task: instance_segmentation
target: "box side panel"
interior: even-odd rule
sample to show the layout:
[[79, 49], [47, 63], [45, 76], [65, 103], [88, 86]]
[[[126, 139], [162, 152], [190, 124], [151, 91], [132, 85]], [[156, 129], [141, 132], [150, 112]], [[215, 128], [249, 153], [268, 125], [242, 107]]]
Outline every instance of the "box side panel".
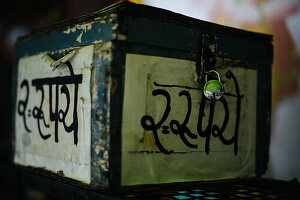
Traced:
[[[124, 48], [128, 54], [126, 58], [126, 73], [122, 129], [122, 185], [158, 183], [165, 178], [164, 183], [169, 182], [200, 180], [214, 180], [220, 178], [236, 178], [245, 176], [262, 175], [266, 169], [268, 158], [270, 127], [270, 107], [271, 101], [270, 97], [271, 91], [270, 73], [273, 56], [270, 38], [261, 39], [247, 38], [247, 34], [243, 35], [226, 34], [206, 27], [187, 27], [181, 24], [169, 23], [162, 20], [151, 19], [138, 16], [122, 19], [127, 26], [120, 27], [119, 40], [124, 40]], [[199, 68], [207, 70], [212, 69], [219, 71], [228, 91], [224, 98], [227, 102], [229, 113], [228, 123], [220, 116], [226, 116], [225, 107], [221, 108], [217, 102], [214, 114], [210, 114], [208, 102], [205, 108], [202, 127], [204, 132], [211, 132], [211, 145], [207, 148], [207, 143], [191, 142], [194, 136], [184, 132], [185, 136], [190, 139], [182, 143], [188, 143], [192, 148], [196, 144], [198, 149], [193, 150], [206, 152], [193, 159], [196, 163], [202, 160], [209, 159], [208, 163], [215, 163], [210, 160], [219, 160], [211, 154], [219, 148], [218, 144], [214, 140], [220, 130], [224, 131], [222, 125], [222, 119], [227, 128], [224, 133], [228, 140], [230, 134], [237, 132], [237, 144], [232, 143], [230, 152], [239, 156], [233, 156], [227, 163], [238, 161], [241, 165], [232, 165], [231, 169], [228, 165], [228, 170], [236, 168], [234, 173], [220, 173], [218, 177], [206, 176], [209, 172], [205, 170], [198, 174], [192, 172], [201, 170], [195, 168], [188, 173], [184, 175], [185, 166], [180, 166], [174, 158], [175, 147], [180, 147], [181, 144], [174, 145], [173, 139], [167, 137], [176, 130], [173, 120], [173, 131], [170, 130], [171, 121], [166, 120], [167, 125], [159, 123], [165, 103], [161, 94], [151, 94], [152, 90], [168, 85], [187, 86], [187, 92], [196, 88], [201, 89], [194, 81], [199, 73]], [[143, 116], [153, 116], [154, 122], [160, 126], [157, 130], [157, 136], [153, 131], [143, 130], [142, 121]], [[179, 75], [189, 71], [183, 67], [187, 65], [195, 75], [187, 78], [193, 84], [188, 84], [188, 80], [182, 80], [174, 74], [177, 66]], [[189, 165], [188, 157], [193, 160], [191, 154], [192, 150], [181, 149], [176, 159], [182, 156], [185, 164]], [[200, 118], [191, 114], [188, 126], [192, 133], [196, 134], [199, 140], [205, 137], [192, 128], [198, 122], [192, 122], [193, 118]], [[162, 166], [165, 162], [171, 165], [173, 177], [167, 174]], [[181, 111], [181, 116], [176, 115], [181, 128], [184, 121], [185, 111]], [[199, 97], [198, 107], [192, 103], [193, 109], [191, 113], [201, 110], [201, 97]], [[142, 112], [140, 119], [134, 119], [127, 114], [132, 111], [137, 115]], [[249, 171], [239, 174], [235, 172], [242, 172], [245, 164], [251, 166]], [[161, 85], [153, 84], [159, 82], [151, 78], [160, 76], [159, 80], [165, 83]], [[148, 173], [143, 176], [138, 175], [139, 167]], [[183, 171], [174, 172], [176, 162]], [[243, 149], [250, 154], [242, 155], [243, 159], [236, 159], [243, 153]], [[143, 93], [138, 95], [139, 101], [134, 101], [135, 95], [139, 91]], [[216, 171], [218, 167], [214, 166], [209, 168], [210, 172]], [[209, 116], [214, 116], [213, 122], [209, 126]], [[161, 106], [155, 107], [152, 102], [160, 102]], [[173, 93], [167, 90], [170, 94], [172, 103], [174, 102]], [[128, 120], [135, 121], [130, 129]], [[191, 96], [193, 102], [200, 93]], [[171, 103], [171, 110], [179, 109]], [[131, 95], [133, 99], [127, 98], [127, 91]], [[186, 103], [181, 96], [181, 105]], [[167, 58], [184, 59], [175, 61]], [[127, 80], [132, 87], [127, 88]], [[132, 154], [136, 154], [136, 158], [130, 158]], [[186, 64], [193, 60], [195, 64]], [[233, 87], [237, 81], [239, 87]], [[163, 143], [158, 141], [161, 136]], [[177, 119], [171, 113], [171, 118]], [[229, 125], [235, 122], [239, 125]], [[133, 107], [140, 108], [134, 111]], [[183, 136], [178, 133], [181, 140]], [[182, 68], [178, 64], [182, 62]], [[165, 78], [173, 75], [173, 78]], [[135, 171], [131, 175], [130, 170]], [[163, 126], [167, 130], [162, 130]], [[210, 156], [206, 156], [209, 151]], [[223, 165], [219, 163], [219, 167]]]
[[19, 39], [16, 45], [16, 51], [15, 56], [17, 59], [24, 56], [28, 56], [47, 51], [54, 51], [74, 47], [78, 47], [88, 45], [101, 41], [107, 41], [111, 40], [115, 38], [115, 31], [117, 27], [115, 26], [116, 22], [116, 14], [110, 14], [107, 16], [98, 17], [88, 21], [70, 25], [70, 26], [65, 25], [65, 26], [47, 33], [40, 32], [37, 36], [35, 33], [33, 38], [29, 36], [24, 39]]
[[122, 184], [126, 185], [167, 183], [174, 182], [215, 180], [254, 176], [255, 171], [256, 89], [257, 74], [256, 70], [229, 66], [224, 69], [218, 69], [222, 78], [225, 82], [226, 93], [223, 99], [217, 102], [211, 102], [205, 99], [196, 79], [195, 65], [192, 61], [134, 54], [128, 54], [126, 58], [126, 67], [122, 133]]
[[[29, 107], [24, 108], [24, 101], [26, 101], [26, 91], [28, 87], [31, 93], [36, 93], [37, 98], [33, 98], [29, 97], [28, 103], [32, 99], [40, 99], [43, 95], [41, 92], [44, 88], [44, 99], [45, 97], [44, 105], [49, 99], [48, 90], [45, 89], [46, 85], [51, 84], [46, 81], [43, 86], [32, 85], [34, 81], [33, 80], [39, 77], [29, 77], [28, 82], [28, 86], [20, 76], [24, 76], [32, 71], [32, 74], [36, 74], [37, 76], [41, 76], [40, 79], [45, 79], [47, 74], [51, 73], [55, 74], [59, 77], [69, 72], [60, 69], [61, 65], [65, 66], [63, 63], [69, 61], [72, 65], [74, 64], [72, 60], [76, 60], [83, 65], [74, 67], [74, 72], [77, 76], [81, 67], [90, 71], [90, 76], [82, 79], [86, 87], [82, 87], [82, 83], [79, 83], [79, 90], [84, 93], [89, 94], [85, 96], [80, 96], [79, 91], [77, 101], [78, 105], [81, 104], [91, 103], [91, 92], [93, 75], [97, 74], [96, 69], [91, 70], [93, 64], [91, 63], [98, 60], [92, 55], [95, 55], [93, 45], [103, 41], [106, 41], [115, 38], [115, 32], [116, 28], [115, 24], [116, 14], [112, 14], [104, 17], [99, 17], [95, 19], [75, 25], [66, 26], [46, 34], [41, 33], [39, 36], [33, 37], [27, 37], [26, 40], [19, 40], [16, 46], [16, 51], [13, 82], [13, 117], [14, 115], [13, 124], [13, 154], [15, 162], [22, 165], [44, 168], [56, 173], [60, 176], [63, 176], [71, 178], [87, 183], [93, 182], [93, 175], [91, 174], [92, 166], [91, 155], [91, 138], [90, 131], [84, 131], [84, 134], [88, 134], [89, 136], [84, 137], [83, 134], [79, 134], [84, 138], [78, 138], [77, 144], [80, 143], [79, 139], [85, 140], [89, 144], [79, 151], [73, 149], [67, 153], [62, 150], [61, 153], [57, 153], [57, 156], [63, 156], [61, 160], [66, 160], [70, 157], [68, 163], [65, 163], [63, 169], [55, 169], [60, 165], [53, 164], [59, 160], [51, 155], [47, 157], [54, 162], [50, 165], [57, 166], [48, 168], [49, 163], [45, 162], [41, 165], [38, 165], [21, 162], [17, 162], [15, 159], [18, 151], [19, 153], [24, 151], [17, 150], [17, 144], [23, 144], [25, 151], [28, 145], [31, 149], [29, 139], [17, 139], [18, 131], [23, 130], [27, 131], [33, 129], [40, 129], [39, 124], [41, 125], [42, 134], [41, 134], [40, 138], [50, 136], [53, 140], [55, 146], [58, 141], [64, 141], [62, 145], [66, 145], [64, 139], [61, 139], [62, 135], [68, 135], [68, 137], [72, 137], [71, 130], [73, 126], [68, 120], [65, 125], [62, 118], [63, 114], [63, 109], [67, 109], [66, 105], [65, 103], [59, 104], [58, 111], [58, 122], [54, 122], [53, 126], [51, 119], [46, 119], [44, 123], [41, 116], [35, 107], [39, 108], [40, 103], [32, 107], [29, 112]], [[90, 118], [96, 116], [91, 113], [86, 113], [91, 107], [80, 106], [77, 110], [77, 116], [80, 124], [90, 129], [92, 128]], [[62, 62], [54, 72], [41, 73], [41, 70], [46, 62], [52, 62], [60, 59], [67, 56], [68, 58]], [[53, 98], [58, 97], [60, 103], [68, 100], [67, 92], [64, 85], [59, 84], [58, 89], [58, 93], [53, 85], [52, 90]], [[89, 155], [85, 156], [90, 159], [81, 163], [79, 167], [73, 166], [73, 171], [65, 173], [64, 168], [71, 166], [73, 161], [76, 162], [76, 157], [82, 158], [82, 154], [85, 154], [87, 151]], [[30, 118], [35, 118], [36, 123], [31, 127], [29, 129], [29, 124], [25, 129], [24, 120], [21, 120], [22, 117], [27, 120]], [[83, 49], [86, 49], [86, 45], [90, 45], [91, 50], [89, 56], [78, 56]], [[56, 139], [54, 130], [49, 132], [44, 132], [48, 125], [52, 128], [59, 130], [58, 132], [62, 134]], [[86, 172], [88, 172], [84, 179], [76, 176], [82, 176], [82, 172], [75, 172], [81, 168], [80, 167], [88, 168]], [[69, 114], [65, 110], [66, 118], [70, 118], [73, 111], [71, 104], [69, 108]], [[71, 97], [76, 89], [72, 87], [69, 91]], [[58, 147], [53, 147], [53, 150], [48, 150], [51, 152], [60, 151]], [[38, 59], [38, 64], [30, 61], [33, 57]], [[55, 106], [55, 102], [52, 105], [52, 111], [56, 113]], [[28, 161], [37, 161], [40, 159], [25, 159]], [[64, 134], [64, 129], [68, 129], [70, 133]], [[39, 148], [34, 147], [38, 155], [39, 153]], [[74, 55], [68, 57], [68, 54], [74, 52]], [[24, 113], [20, 119], [20, 114], [24, 109]], [[44, 114], [46, 118], [51, 110]], [[85, 115], [79, 115], [79, 113], [85, 113]], [[46, 147], [43, 152], [47, 153]], [[20, 130], [19, 125], [24, 128]], [[26, 67], [21, 67], [20, 63]], [[69, 88], [69, 83], [65, 83]], [[70, 101], [75, 100], [70, 97]], [[94, 152], [99, 150], [92, 149]], [[23, 69], [23, 73], [19, 71]], [[85, 123], [81, 123], [83, 119]], [[31, 138], [33, 134], [29, 134]], [[91, 58], [91, 61], [86, 59]], [[97, 148], [102, 148], [101, 145]], [[49, 68], [51, 72], [50, 63]], [[62, 154], [69, 154], [64, 156]], [[39, 134], [40, 130], [36, 133]], [[33, 131], [35, 135], [36, 131]], [[47, 139], [47, 143], [48, 141], [51, 139]], [[102, 184], [106, 184], [104, 181]], [[28, 70], [25, 69], [27, 66]], [[51, 103], [46, 105], [51, 105]], [[25, 142], [27, 146], [25, 147]], [[20, 124], [23, 123], [23, 126]]]
[[21, 58], [18, 64], [18, 82], [16, 90], [15, 136], [15, 146], [14, 163], [21, 165], [45, 169], [66, 177], [72, 178], [86, 183], [90, 183], [90, 139], [91, 135], [90, 124], [91, 108], [90, 89], [90, 80], [93, 50], [93, 46], [88, 46], [75, 50], [66, 55], [63, 59], [65, 59], [69, 56], [68, 61], [54, 67], [50, 67], [56, 62], [50, 57], [48, 53], [43, 53]]

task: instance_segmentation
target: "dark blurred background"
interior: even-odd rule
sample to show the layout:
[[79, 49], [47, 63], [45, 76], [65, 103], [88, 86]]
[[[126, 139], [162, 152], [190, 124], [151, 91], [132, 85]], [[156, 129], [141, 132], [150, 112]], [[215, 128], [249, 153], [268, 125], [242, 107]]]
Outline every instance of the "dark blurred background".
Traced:
[[[300, 100], [300, 0], [190, 0], [131, 0], [132, 2], [145, 4], [166, 9], [196, 18], [216, 23], [252, 31], [270, 34], [274, 35], [274, 63], [272, 67], [272, 131], [269, 169], [265, 177], [287, 180], [300, 176], [300, 161], [299, 157], [300, 151]], [[2, 3], [0, 14], [0, 90], [2, 94], [0, 100], [0, 156], [1, 162], [7, 162], [10, 158], [11, 130], [11, 93], [12, 71], [14, 59], [14, 46], [17, 38], [22, 35], [28, 34], [31, 30], [43, 27], [58, 21], [91, 13], [116, 2], [119, 0], [31, 0], [23, 1], [11, 0]], [[18, 189], [11, 180], [0, 180], [0, 199], [52, 199], [39, 192], [28, 189]]]
[[[12, 100], [11, 95], [12, 71], [14, 59], [14, 46], [18, 37], [27, 34], [32, 30], [40, 28], [59, 21], [74, 17], [91, 13], [114, 3], [118, 0], [33, 0], [25, 0], [21, 1], [17, 0], [10, 0], [3, 3], [0, 7], [0, 90], [0, 156], [0, 162], [7, 162], [10, 160], [11, 152], [11, 128], [12, 130], [11, 114]], [[54, 199], [42, 193], [28, 188], [18, 188], [18, 185], [15, 185], [15, 180], [0, 178], [0, 200], [21, 199]], [[1, 171], [0, 173], [7, 173], [9, 172]]]

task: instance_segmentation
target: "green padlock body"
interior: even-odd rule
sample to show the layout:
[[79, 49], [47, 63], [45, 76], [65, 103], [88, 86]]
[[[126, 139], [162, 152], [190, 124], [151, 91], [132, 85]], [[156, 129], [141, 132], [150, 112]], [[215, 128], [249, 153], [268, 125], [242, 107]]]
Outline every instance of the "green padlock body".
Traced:
[[212, 93], [220, 91], [222, 91], [224, 87], [222, 83], [220, 81], [216, 80], [211, 80], [207, 82], [204, 86], [204, 91], [208, 91], [207, 90], [211, 92]]

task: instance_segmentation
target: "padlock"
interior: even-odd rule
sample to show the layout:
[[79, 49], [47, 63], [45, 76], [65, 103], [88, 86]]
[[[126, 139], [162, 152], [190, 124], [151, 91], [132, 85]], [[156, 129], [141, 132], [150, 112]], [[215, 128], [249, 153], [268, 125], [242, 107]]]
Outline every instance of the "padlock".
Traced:
[[[224, 92], [224, 86], [221, 81], [220, 76], [218, 72], [214, 70], [210, 70], [205, 76], [205, 83], [203, 91], [205, 96], [207, 99], [215, 101], [220, 99], [223, 96]], [[207, 75], [211, 73], [215, 73], [217, 75], [218, 79], [218, 80], [213, 79], [208, 81], [207, 80]]]

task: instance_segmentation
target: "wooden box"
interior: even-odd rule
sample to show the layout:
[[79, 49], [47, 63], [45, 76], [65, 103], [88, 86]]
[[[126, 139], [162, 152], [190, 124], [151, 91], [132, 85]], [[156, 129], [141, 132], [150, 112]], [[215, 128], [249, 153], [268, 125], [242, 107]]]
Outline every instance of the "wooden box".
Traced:
[[[52, 25], [41, 29], [19, 39], [16, 45], [13, 97], [14, 101], [13, 114], [13, 160], [16, 165], [49, 171], [59, 177], [63, 177], [95, 187], [112, 188], [152, 184], [233, 179], [260, 176], [265, 172], [268, 160], [270, 130], [271, 92], [272, 36], [244, 31], [198, 20], [157, 8], [125, 2], [121, 2], [94, 13]], [[218, 70], [225, 88], [225, 95], [218, 101], [209, 101], [203, 96], [204, 74], [211, 69]]]

